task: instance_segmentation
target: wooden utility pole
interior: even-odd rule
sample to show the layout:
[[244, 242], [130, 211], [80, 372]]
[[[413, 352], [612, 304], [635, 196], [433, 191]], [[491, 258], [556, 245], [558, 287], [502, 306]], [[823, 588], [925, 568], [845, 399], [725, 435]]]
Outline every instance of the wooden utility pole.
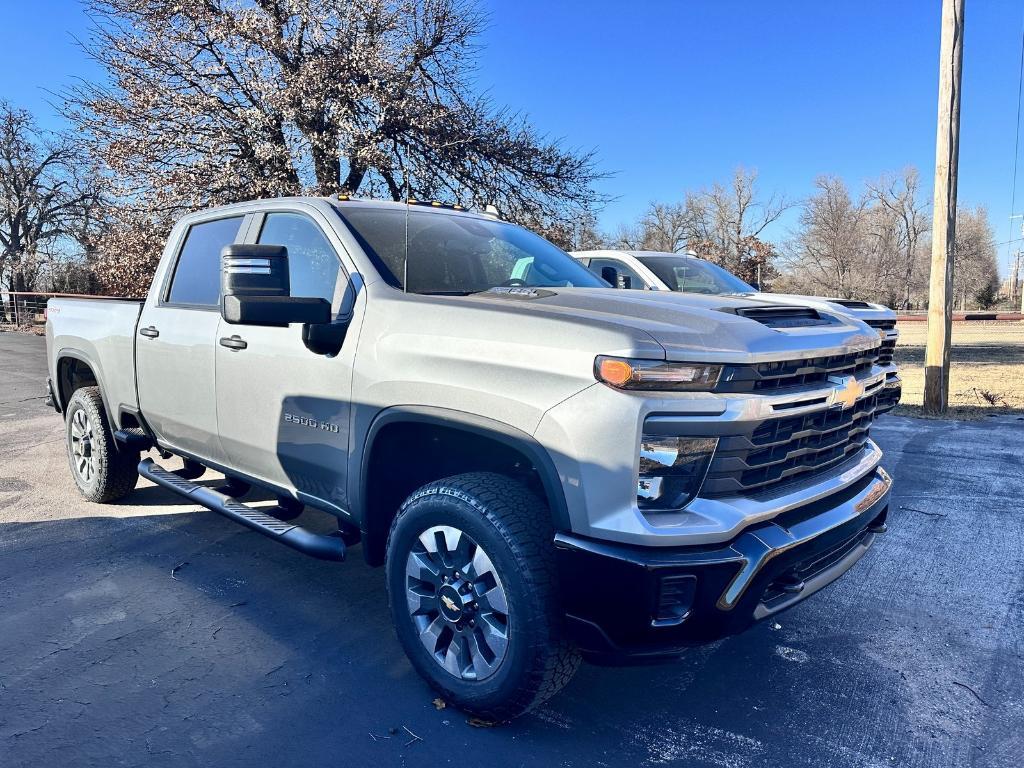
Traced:
[[924, 411], [936, 414], [944, 413], [948, 407], [950, 347], [953, 293], [953, 267], [952, 254], [955, 238], [961, 83], [965, 0], [943, 0], [942, 8], [935, 180], [932, 233], [933, 237], [930, 279], [928, 326], [925, 368]]

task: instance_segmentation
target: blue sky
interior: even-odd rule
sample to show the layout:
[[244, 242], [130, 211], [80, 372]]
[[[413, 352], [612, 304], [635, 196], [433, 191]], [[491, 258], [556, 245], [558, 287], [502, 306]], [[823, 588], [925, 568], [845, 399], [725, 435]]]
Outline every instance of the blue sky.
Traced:
[[[810, 193], [815, 176], [826, 173], [843, 176], [854, 188], [886, 171], [916, 164], [928, 188], [933, 174], [940, 0], [864, 0], [860, 2], [642, 1], [481, 0], [492, 20], [483, 41], [477, 83], [497, 101], [525, 112], [538, 127], [572, 146], [596, 150], [601, 169], [616, 173], [601, 188], [618, 199], [602, 212], [601, 225], [610, 230], [637, 217], [651, 200], [678, 200], [686, 190], [728, 178], [738, 164], [759, 170], [762, 188], [798, 199]], [[987, 206], [999, 243], [1019, 234], [1019, 225], [1009, 224], [1017, 92], [1024, 7], [1018, 0], [967, 0], [959, 194], [961, 204]], [[58, 127], [47, 91], [58, 90], [77, 76], [96, 77], [97, 71], [71, 40], [86, 35], [87, 23], [77, 0], [39, 0], [6, 8], [0, 30], [0, 97], [35, 111], [44, 124]], [[1024, 212], [1024, 165], [1022, 161], [1016, 208]], [[792, 215], [769, 234], [784, 240]], [[1000, 246], [1002, 265], [1013, 244]]]

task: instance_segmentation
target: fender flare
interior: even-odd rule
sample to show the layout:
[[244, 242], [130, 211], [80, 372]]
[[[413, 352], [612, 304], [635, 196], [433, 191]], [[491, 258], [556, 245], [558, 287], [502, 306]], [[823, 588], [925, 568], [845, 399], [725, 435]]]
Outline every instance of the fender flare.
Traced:
[[432, 424], [449, 429], [460, 430], [498, 442], [522, 454], [533, 464], [539, 475], [555, 528], [561, 531], [571, 531], [567, 504], [560, 476], [548, 450], [530, 434], [496, 420], [470, 413], [441, 407], [423, 406], [394, 406], [382, 410], [375, 416], [368, 429], [358, 457], [358, 483], [351, 493], [352, 508], [360, 510], [361, 523], [365, 526], [365, 490], [368, 478], [369, 460], [377, 434], [386, 426], [397, 423], [411, 423]]
[[120, 427], [120, 415], [112, 412], [107, 397], [107, 392], [99, 366], [92, 361], [86, 354], [74, 348], [63, 348], [56, 353], [54, 365], [54, 371], [55, 379], [54, 384], [55, 394], [62, 413], [66, 413], [67, 406], [72, 393], [67, 393], [67, 398], [63, 391], [60, 373], [61, 365], [64, 360], [70, 358], [86, 364], [92, 372], [100, 389], [100, 393], [107, 416], [108, 421], [113, 431]]

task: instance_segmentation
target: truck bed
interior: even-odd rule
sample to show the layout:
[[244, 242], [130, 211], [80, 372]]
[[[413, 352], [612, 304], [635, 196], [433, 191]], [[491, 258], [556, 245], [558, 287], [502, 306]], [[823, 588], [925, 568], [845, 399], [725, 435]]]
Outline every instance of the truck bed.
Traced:
[[89, 365], [101, 387], [108, 411], [116, 422], [122, 407], [138, 410], [135, 376], [134, 348], [137, 323], [143, 304], [143, 300], [55, 298], [48, 301], [46, 332], [48, 344], [48, 368], [50, 377], [57, 383], [57, 360], [69, 352], [77, 359]]

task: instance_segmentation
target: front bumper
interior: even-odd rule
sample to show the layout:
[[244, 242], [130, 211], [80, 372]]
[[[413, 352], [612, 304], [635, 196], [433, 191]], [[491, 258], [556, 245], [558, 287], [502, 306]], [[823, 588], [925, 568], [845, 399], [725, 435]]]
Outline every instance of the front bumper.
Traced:
[[840, 492], [747, 528], [727, 544], [664, 549], [601, 541], [560, 533], [555, 541], [568, 628], [580, 649], [593, 660], [610, 662], [677, 655], [687, 647], [703, 644], [744, 630], [756, 622], [791, 607], [839, 578], [868, 550], [877, 534], [884, 531], [892, 480], [881, 467]]

